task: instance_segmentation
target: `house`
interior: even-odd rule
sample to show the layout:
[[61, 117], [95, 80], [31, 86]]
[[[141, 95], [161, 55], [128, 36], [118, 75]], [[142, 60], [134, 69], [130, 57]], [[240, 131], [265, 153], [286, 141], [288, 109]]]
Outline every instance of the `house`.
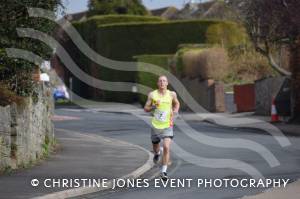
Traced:
[[236, 20], [236, 16], [237, 16], [234, 10], [227, 5], [224, 1], [216, 0], [212, 0], [210, 1], [197, 3], [193, 1], [189, 3], [185, 4], [184, 8], [179, 11], [174, 15], [172, 19], [178, 19], [176, 20], [185, 19], [219, 19], [224, 20], [222, 19]]
[[83, 21], [87, 19], [87, 15], [88, 11], [84, 11], [82, 12], [70, 14], [65, 15], [64, 18], [71, 22], [77, 21], [81, 22], [79, 21]]
[[175, 7], [174, 7], [170, 6], [172, 7], [167, 7], [151, 10], [150, 13], [154, 16], [162, 17], [163, 18], [167, 19], [171, 19], [175, 17], [175, 15], [180, 11]]

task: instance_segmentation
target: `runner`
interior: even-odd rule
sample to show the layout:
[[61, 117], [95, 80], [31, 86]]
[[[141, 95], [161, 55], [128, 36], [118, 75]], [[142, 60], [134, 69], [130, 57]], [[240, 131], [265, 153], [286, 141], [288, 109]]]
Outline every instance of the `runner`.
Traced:
[[173, 124], [174, 120], [178, 115], [178, 113], [180, 106], [176, 93], [167, 89], [168, 84], [168, 80], [166, 76], [160, 76], [157, 83], [158, 89], [153, 91], [148, 94], [148, 98], [144, 108], [145, 112], [149, 112], [153, 111], [152, 123], [151, 134], [151, 138], [153, 146], [154, 156], [153, 160], [155, 164], [159, 161], [160, 157], [160, 144], [161, 138], [163, 141], [163, 151], [161, 173], [161, 178], [164, 180], [168, 179], [167, 172], [167, 168], [170, 157], [170, 145], [173, 138]]

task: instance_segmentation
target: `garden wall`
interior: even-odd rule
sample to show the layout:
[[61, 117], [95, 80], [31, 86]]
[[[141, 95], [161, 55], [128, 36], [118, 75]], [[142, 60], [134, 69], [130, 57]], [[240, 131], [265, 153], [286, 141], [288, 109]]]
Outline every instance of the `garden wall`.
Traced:
[[41, 84], [39, 87], [39, 93], [36, 99], [26, 98], [22, 104], [17, 105], [16, 103], [4, 107], [0, 106], [0, 172], [10, 168], [14, 169], [20, 167], [25, 167], [29, 165], [44, 156], [48, 151], [51, 144], [54, 139], [54, 129], [51, 120], [51, 116], [53, 113], [53, 104], [52, 95], [50, 89]]

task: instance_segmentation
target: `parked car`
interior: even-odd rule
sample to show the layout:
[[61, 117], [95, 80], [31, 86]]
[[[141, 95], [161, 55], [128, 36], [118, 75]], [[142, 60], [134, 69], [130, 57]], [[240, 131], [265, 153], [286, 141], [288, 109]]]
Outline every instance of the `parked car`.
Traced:
[[55, 88], [53, 92], [53, 96], [55, 101], [59, 100], [60, 99], [65, 99], [63, 100], [69, 99], [69, 95], [65, 87], [66, 86], [60, 86], [56, 88]]

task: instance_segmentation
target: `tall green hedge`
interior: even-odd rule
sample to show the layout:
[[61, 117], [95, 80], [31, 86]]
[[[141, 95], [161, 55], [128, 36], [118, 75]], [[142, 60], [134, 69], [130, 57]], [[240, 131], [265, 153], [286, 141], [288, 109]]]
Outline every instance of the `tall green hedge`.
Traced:
[[161, 21], [165, 20], [164, 19], [160, 17], [150, 16], [129, 15], [128, 15], [99, 15], [91, 17], [84, 21], [74, 22], [73, 25], [77, 27], [80, 26], [85, 26], [88, 24], [94, 25], [96, 26], [100, 26], [110, 24], [108, 25], [123, 23], [143, 22]]
[[[89, 46], [95, 50], [103, 56], [110, 58], [112, 58], [102, 51], [106, 49], [111, 47], [110, 46], [114, 41], [111, 42], [111, 44], [107, 43], [101, 45], [97, 37], [99, 29], [99, 27], [106, 25], [118, 24], [123, 23], [127, 24], [139, 22], [162, 21], [163, 19], [159, 17], [148, 16], [126, 15], [106, 15], [102, 16], [96, 16], [89, 18], [83, 22], [76, 22], [73, 24], [77, 29]], [[65, 47], [70, 50], [70, 54], [75, 61], [84, 71], [97, 78], [102, 80], [120, 82], [135, 82], [136, 74], [135, 72], [121, 72], [113, 70], [97, 65], [87, 58], [74, 47], [70, 41]], [[93, 88], [85, 84], [76, 78], [75, 79], [76, 84], [75, 88], [75, 92], [81, 96], [93, 99], [107, 101], [130, 102], [135, 101], [137, 98], [136, 94], [125, 92], [117, 92], [105, 91]], [[132, 61], [132, 54], [130, 57], [125, 59], [115, 59], [118, 60], [123, 60]]]
[[[172, 59], [173, 55], [139, 55], [141, 56], [136, 56], [134, 57], [138, 63], [137, 66], [138, 71], [142, 64], [143, 63], [148, 63], [153, 64], [157, 66], [161, 67], [168, 71], [172, 72], [169, 66], [170, 66], [170, 60]], [[147, 86], [153, 89], [156, 89], [157, 87], [157, 82], [158, 76], [154, 74], [144, 72], [137, 72], [137, 76], [136, 81], [140, 84]], [[146, 102], [147, 96], [143, 95], [144, 94], [139, 94], [139, 101], [142, 105], [143, 104]]]
[[[76, 27], [82, 35], [85, 41], [96, 51], [102, 55], [113, 60], [124, 61], [133, 61], [133, 56], [144, 54], [174, 54], [177, 50], [178, 45], [183, 43], [187, 44], [192, 43], [207, 43], [206, 33], [209, 27], [213, 25], [219, 25], [223, 28], [233, 27], [236, 28], [240, 28], [234, 23], [225, 21], [205, 20], [175, 21], [158, 21], [157, 18], [152, 18], [157, 21], [146, 21], [152, 17], [131, 17], [132, 21], [128, 24], [129, 16], [119, 16], [120, 21], [125, 23], [117, 23], [117, 20], [108, 17], [113, 24], [105, 24], [100, 21], [104, 18], [98, 17], [91, 19], [93, 22], [89, 21], [76, 24]], [[97, 78], [108, 81], [113, 81], [136, 82], [136, 72], [125, 72], [108, 69], [100, 66], [97, 67], [97, 72], [95, 72], [95, 64], [93, 63], [80, 53], [76, 53], [72, 52], [76, 61], [88, 71], [94, 71], [91, 73], [97, 77]], [[127, 102], [131, 102], [137, 97], [131, 93], [124, 93], [103, 91], [102, 99], [107, 100]], [[240, 35], [233, 34], [229, 36], [240, 38]], [[241, 44], [245, 39], [241, 39]], [[237, 34], [239, 31], [235, 31]]]

